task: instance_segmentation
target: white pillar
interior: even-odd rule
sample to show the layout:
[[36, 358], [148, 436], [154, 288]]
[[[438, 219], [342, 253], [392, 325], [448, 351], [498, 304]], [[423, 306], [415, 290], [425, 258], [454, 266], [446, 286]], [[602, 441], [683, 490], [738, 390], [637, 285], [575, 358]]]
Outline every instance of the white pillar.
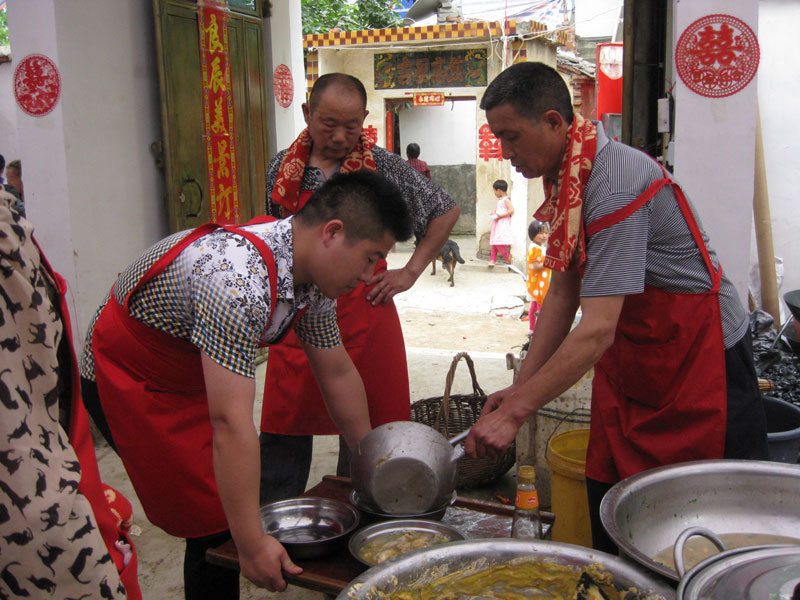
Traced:
[[[673, 61], [675, 109], [675, 174], [697, 208], [706, 231], [710, 236], [727, 276], [734, 284], [742, 300], [746, 301], [747, 295], [751, 232], [753, 224], [752, 210], [754, 183], [755, 124], [757, 100], [757, 75], [748, 85], [730, 97], [710, 98], [697, 94], [686, 86], [674, 68], [675, 50], [674, 45], [669, 51], [669, 60]], [[683, 31], [698, 19], [713, 14], [727, 14], [744, 21], [754, 32], [758, 32], [758, 0], [694, 0], [687, 2], [673, 1], [674, 18], [672, 39], [676, 45]]]
[[[269, 107], [269, 157], [282, 149], [287, 148], [305, 126], [301, 106], [306, 98], [306, 82], [303, 56], [301, 11], [300, 2], [288, 1], [272, 2], [271, 17], [264, 22], [267, 44], [265, 51], [267, 55], [265, 63]], [[283, 63], [291, 70], [294, 87], [294, 98], [290, 106], [283, 108], [275, 99], [273, 87], [273, 75], [276, 68]]]

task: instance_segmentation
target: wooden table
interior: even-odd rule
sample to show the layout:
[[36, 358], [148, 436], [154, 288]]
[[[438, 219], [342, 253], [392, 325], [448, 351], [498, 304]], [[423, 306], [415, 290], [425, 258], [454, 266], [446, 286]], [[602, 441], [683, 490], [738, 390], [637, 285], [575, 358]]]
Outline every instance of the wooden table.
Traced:
[[[459, 496], [448, 509], [442, 521], [458, 528], [468, 538], [497, 538], [510, 537], [513, 506], [467, 498]], [[295, 561], [304, 571], [297, 576], [284, 573], [284, 577], [288, 583], [312, 590], [335, 596], [367, 568], [352, 557], [345, 546], [343, 550], [317, 559]], [[349, 502], [352, 486], [349, 478], [326, 475], [321, 482], [302, 495], [306, 496], [323, 497]], [[209, 563], [239, 570], [238, 555], [235, 545], [232, 540], [216, 548], [208, 550], [206, 556]], [[542, 512], [544, 535], [548, 536], [554, 520], [552, 513]], [[375, 516], [362, 514], [362, 527], [376, 521]]]

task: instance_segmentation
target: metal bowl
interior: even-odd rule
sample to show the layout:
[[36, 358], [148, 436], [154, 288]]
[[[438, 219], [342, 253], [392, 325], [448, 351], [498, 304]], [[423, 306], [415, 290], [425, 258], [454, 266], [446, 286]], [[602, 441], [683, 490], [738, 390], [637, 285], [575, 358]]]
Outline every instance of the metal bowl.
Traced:
[[[506, 539], [481, 539], [448, 543], [411, 552], [372, 567], [355, 579], [337, 596], [337, 600], [381, 600], [399, 592], [412, 593], [422, 587], [434, 586], [443, 577], [450, 575], [451, 579], [444, 585], [444, 589], [433, 589], [428, 597], [444, 597], [457, 573], [472, 574], [476, 571], [522, 561], [548, 564], [565, 565], [578, 574], [592, 565], [608, 572], [615, 587], [622, 589], [636, 588], [637, 592], [625, 598], [655, 600], [659, 598], [674, 600], [676, 592], [672, 586], [635, 564], [615, 556], [583, 547], [555, 542]], [[525, 580], [526, 589], [546, 584], [533, 579]], [[519, 598], [532, 595], [518, 589], [513, 590]], [[483, 590], [473, 590], [471, 597], [480, 597]]]
[[388, 521], [374, 524], [360, 530], [350, 538], [348, 545], [351, 553], [358, 561], [368, 566], [372, 566], [378, 563], [366, 561], [361, 555], [361, 551], [367, 543], [375, 541], [384, 536], [410, 532], [417, 532], [439, 534], [447, 537], [447, 542], [439, 542], [444, 543], [465, 539], [464, 535], [456, 528], [440, 522], [427, 520], [413, 520], [409, 519]]
[[718, 534], [751, 533], [793, 537], [792, 532], [800, 532], [800, 512], [797, 507], [797, 499], [800, 495], [800, 466], [776, 462], [722, 459], [688, 462], [648, 470], [619, 482], [603, 497], [600, 512], [603, 525], [622, 553], [654, 572], [677, 581], [678, 575], [675, 570], [654, 560], [655, 556], [673, 545], [681, 533], [689, 526], [702, 526]]
[[335, 550], [348, 534], [356, 529], [360, 521], [359, 513], [354, 507], [345, 502], [325, 498], [309, 497], [300, 497], [267, 504], [260, 508], [262, 527], [265, 533], [278, 539], [293, 559], [307, 559], [323, 556]]
[[456, 491], [453, 491], [450, 499], [446, 505], [425, 513], [417, 514], [392, 514], [384, 513], [362, 501], [354, 489], [350, 495], [350, 500], [353, 505], [361, 511], [373, 518], [378, 518], [382, 520], [391, 519], [418, 519], [439, 521], [444, 517], [447, 508], [453, 504], [457, 497]]

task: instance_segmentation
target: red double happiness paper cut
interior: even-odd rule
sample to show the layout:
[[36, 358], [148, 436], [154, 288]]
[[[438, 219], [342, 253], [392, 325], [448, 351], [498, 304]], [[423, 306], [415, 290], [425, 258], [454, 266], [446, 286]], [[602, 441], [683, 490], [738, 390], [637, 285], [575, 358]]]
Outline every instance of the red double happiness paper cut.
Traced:
[[744, 21], [730, 15], [720, 14], [712, 14], [697, 20], [686, 28], [680, 37], [676, 49], [675, 60], [678, 73], [684, 83], [693, 91], [702, 96], [719, 98], [733, 95], [748, 85], [757, 72], [760, 55], [758, 40], [754, 32]]

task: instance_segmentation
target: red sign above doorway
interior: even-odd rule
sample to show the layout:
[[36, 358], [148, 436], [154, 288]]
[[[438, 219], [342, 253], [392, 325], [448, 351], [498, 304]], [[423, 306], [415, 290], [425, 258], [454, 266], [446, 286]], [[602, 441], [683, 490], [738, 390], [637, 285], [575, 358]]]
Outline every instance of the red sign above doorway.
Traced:
[[413, 96], [413, 106], [444, 106], [445, 95], [443, 92], [415, 92]]

